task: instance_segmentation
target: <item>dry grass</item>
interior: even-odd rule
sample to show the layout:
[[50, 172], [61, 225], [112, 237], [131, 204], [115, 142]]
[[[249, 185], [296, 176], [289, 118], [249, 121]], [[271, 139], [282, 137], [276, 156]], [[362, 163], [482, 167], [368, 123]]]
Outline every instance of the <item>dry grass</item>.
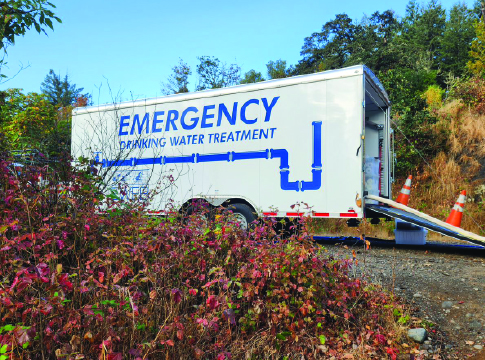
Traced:
[[449, 132], [449, 141], [452, 154], [457, 155], [465, 153], [472, 153], [478, 157], [485, 157], [485, 116], [470, 112], [461, 101], [453, 100], [445, 105], [437, 111], [439, 122], [435, 125], [437, 129], [446, 128]]

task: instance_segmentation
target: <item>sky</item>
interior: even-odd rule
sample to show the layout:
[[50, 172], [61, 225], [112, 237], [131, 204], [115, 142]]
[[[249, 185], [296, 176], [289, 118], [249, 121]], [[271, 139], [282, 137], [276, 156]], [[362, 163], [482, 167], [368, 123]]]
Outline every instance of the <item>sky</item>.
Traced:
[[[313, 0], [259, 0], [231, 1], [223, 0], [194, 1], [184, 0], [166, 1], [144, 0], [50, 0], [56, 5], [55, 14], [62, 19], [62, 24], [54, 23], [54, 31], [48, 30], [46, 35], [30, 30], [22, 37], [18, 37], [14, 46], [8, 47], [7, 67], [1, 70], [10, 79], [0, 85], [0, 90], [8, 88], [21, 88], [26, 92], [40, 92], [40, 85], [51, 68], [62, 76], [68, 74], [71, 82], [91, 94], [94, 104], [108, 103], [113, 101], [149, 98], [162, 96], [161, 84], [166, 81], [180, 57], [190, 65], [194, 75], [198, 56], [214, 56], [227, 64], [236, 63], [241, 67], [243, 74], [252, 69], [262, 72], [266, 77], [266, 63], [271, 60], [283, 59], [289, 65], [298, 63], [304, 38], [320, 30], [325, 23], [335, 18], [337, 14], [345, 13], [357, 21], [376, 11], [394, 10], [398, 16], [404, 16], [408, 0], [383, 1], [371, 0], [366, 1], [350, 0], [343, 1]], [[443, 7], [448, 10], [457, 0], [441, 0]], [[196, 84], [196, 77], [192, 74], [188, 88], [193, 91]], [[475, 1], [467, 0], [466, 4], [471, 7]], [[21, 67], [25, 68], [14, 76]]]

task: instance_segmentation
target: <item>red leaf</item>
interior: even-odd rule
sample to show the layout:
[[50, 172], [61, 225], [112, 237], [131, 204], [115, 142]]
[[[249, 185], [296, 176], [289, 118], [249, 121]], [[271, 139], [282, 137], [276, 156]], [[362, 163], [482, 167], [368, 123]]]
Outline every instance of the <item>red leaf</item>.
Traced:
[[175, 288], [176, 289], [172, 289], [172, 294], [174, 298], [175, 303], [180, 303], [182, 300], [182, 293], [179, 289]]
[[210, 295], [206, 301], [206, 305], [212, 310], [218, 307], [220, 304], [217, 300], [215, 296], [214, 295]]
[[62, 241], [64, 240], [59, 240], [61, 239], [57, 240], [57, 244], [59, 249], [62, 250], [65, 246], [64, 242]]

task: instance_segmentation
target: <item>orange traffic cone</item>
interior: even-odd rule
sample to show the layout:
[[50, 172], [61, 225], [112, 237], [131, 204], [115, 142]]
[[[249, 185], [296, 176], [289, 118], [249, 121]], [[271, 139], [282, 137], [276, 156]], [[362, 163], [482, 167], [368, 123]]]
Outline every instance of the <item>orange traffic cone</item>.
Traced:
[[466, 192], [464, 189], [460, 194], [458, 199], [453, 208], [449, 216], [445, 222], [449, 224], [458, 227], [460, 227], [462, 219], [464, 206], [466, 198]]
[[411, 187], [412, 175], [409, 175], [396, 201], [398, 203], [400, 203], [407, 206], [408, 202], [409, 202], [410, 194]]

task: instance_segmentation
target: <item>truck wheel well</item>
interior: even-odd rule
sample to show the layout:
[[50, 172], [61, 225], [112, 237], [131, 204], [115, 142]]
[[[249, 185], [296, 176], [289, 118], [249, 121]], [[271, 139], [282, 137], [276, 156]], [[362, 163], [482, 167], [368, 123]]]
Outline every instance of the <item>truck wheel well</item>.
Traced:
[[206, 200], [201, 198], [192, 198], [184, 203], [180, 208], [179, 211], [180, 214], [185, 215], [190, 207], [195, 203], [198, 204], [205, 206], [209, 206], [207, 207], [212, 208], [214, 207]]
[[251, 208], [252, 212], [255, 212], [253, 213], [258, 214], [256, 210], [254, 208], [247, 200], [240, 198], [231, 198], [227, 200], [220, 206], [227, 207], [232, 204], [239, 203], [245, 204]]
[[[201, 203], [205, 205], [210, 207], [211, 209], [217, 207], [210, 204], [206, 199], [200, 198], [192, 198], [184, 203], [179, 209], [179, 213], [184, 214], [187, 212], [187, 211], [194, 203], [195, 202], [200, 204]], [[239, 203], [245, 204], [250, 207], [252, 211], [256, 214], [258, 214], [257, 212], [251, 204], [246, 200], [242, 198], [230, 198], [223, 202], [220, 206], [226, 208], [230, 205], [232, 204]]]

